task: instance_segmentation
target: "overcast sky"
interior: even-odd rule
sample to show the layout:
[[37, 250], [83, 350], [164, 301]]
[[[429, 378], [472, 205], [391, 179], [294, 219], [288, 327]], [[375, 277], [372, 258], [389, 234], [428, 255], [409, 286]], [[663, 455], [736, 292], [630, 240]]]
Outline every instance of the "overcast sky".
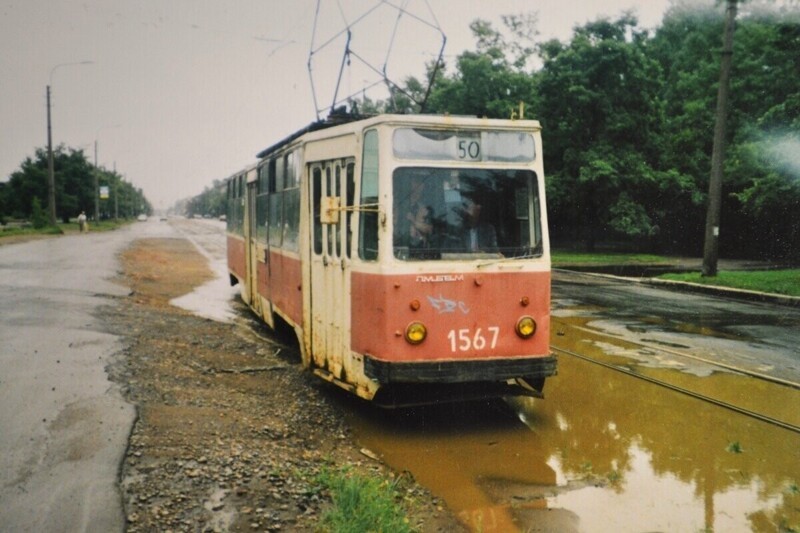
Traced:
[[[312, 31], [318, 0], [0, 0], [0, 125], [0, 180], [5, 180], [38, 147], [46, 147], [46, 85], [52, 86], [53, 143], [83, 149], [92, 162], [96, 142], [99, 165], [115, 169], [143, 191], [157, 209], [170, 207], [176, 200], [198, 194], [206, 187], [254, 161], [256, 153], [315, 120], [315, 96], [318, 108], [329, 108], [342, 55], [344, 35], [313, 54], [313, 93], [307, 66], [313, 36], [315, 50], [375, 4], [378, 0], [322, 0], [316, 34]], [[671, 0], [395, 0], [424, 22], [409, 16], [402, 17], [387, 65], [388, 76], [400, 82], [407, 74], [422, 75], [425, 63], [437, 55], [442, 40], [437, 27], [447, 36], [446, 61], [475, 46], [468, 23], [480, 17], [501, 26], [500, 15], [538, 12], [540, 38], [569, 39], [573, 27], [602, 16], [617, 17], [625, 10], [633, 10], [643, 27], [657, 27]], [[353, 28], [352, 50], [382, 69], [397, 13], [383, 5]], [[359, 90], [374, 73], [355, 59], [341, 81], [339, 97]], [[69, 64], [91, 60], [89, 65]]]

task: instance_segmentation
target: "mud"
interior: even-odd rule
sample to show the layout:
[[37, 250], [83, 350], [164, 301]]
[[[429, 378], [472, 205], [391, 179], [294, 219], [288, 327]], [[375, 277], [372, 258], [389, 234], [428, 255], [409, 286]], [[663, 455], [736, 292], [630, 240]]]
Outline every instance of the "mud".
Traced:
[[121, 482], [128, 531], [316, 531], [329, 498], [314, 480], [323, 469], [349, 465], [358, 472], [399, 479], [412, 525], [421, 531], [458, 531], [460, 527], [441, 502], [407, 475], [398, 475], [363, 454], [333, 397], [339, 395], [301, 370], [298, 356], [289, 339], [278, 339], [249, 318], [249, 313], [238, 303], [236, 322], [222, 323], [199, 317], [168, 303], [213, 278], [204, 258], [185, 239], [152, 239], [137, 241], [122, 257], [124, 284], [132, 288], [132, 294], [103, 312], [109, 330], [123, 338], [125, 347], [109, 372], [124, 389], [127, 399], [137, 405], [138, 415], [122, 469]]

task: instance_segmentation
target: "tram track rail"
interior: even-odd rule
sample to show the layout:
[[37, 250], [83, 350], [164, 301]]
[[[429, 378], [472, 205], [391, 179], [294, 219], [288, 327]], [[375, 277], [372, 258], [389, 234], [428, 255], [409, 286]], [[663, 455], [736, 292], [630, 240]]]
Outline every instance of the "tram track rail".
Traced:
[[[800, 434], [800, 426], [760, 413], [736, 405], [686, 388], [678, 386], [663, 380], [642, 374], [615, 364], [599, 360], [577, 352], [551, 345], [551, 349], [557, 353], [571, 356], [576, 358], [650, 383], [699, 400], [792, 432]], [[646, 348], [659, 350], [676, 355], [687, 357], [759, 379], [763, 379], [779, 385], [800, 389], [800, 384], [756, 372], [749, 371], [691, 355], [637, 343]]]
[[[647, 350], [660, 352], [717, 367], [725, 370], [775, 384], [795, 389], [800, 391], [800, 382], [788, 380], [753, 370], [711, 359], [648, 343], [626, 340], [627, 343]], [[599, 332], [580, 326], [571, 326], [573, 329], [595, 333]], [[556, 348], [551, 345], [551, 348]]]

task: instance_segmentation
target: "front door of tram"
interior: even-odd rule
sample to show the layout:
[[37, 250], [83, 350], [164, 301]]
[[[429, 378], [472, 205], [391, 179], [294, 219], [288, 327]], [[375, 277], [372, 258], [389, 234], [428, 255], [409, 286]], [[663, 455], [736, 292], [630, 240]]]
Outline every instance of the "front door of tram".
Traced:
[[257, 214], [256, 212], [257, 182], [253, 181], [247, 183], [248, 190], [247, 193], [248, 202], [247, 209], [247, 222], [245, 228], [245, 240], [246, 244], [245, 251], [249, 293], [249, 304], [255, 309], [258, 314], [261, 314], [261, 303], [258, 291], [258, 263], [257, 244], [258, 240], [257, 235]]
[[[311, 191], [313, 222], [310, 269], [311, 299], [311, 343], [315, 366], [328, 370], [334, 377], [340, 378], [349, 353], [350, 301], [350, 266], [351, 222], [354, 184], [353, 179], [354, 162], [351, 158], [310, 164]], [[326, 220], [322, 210], [334, 206], [330, 214], [335, 220]]]

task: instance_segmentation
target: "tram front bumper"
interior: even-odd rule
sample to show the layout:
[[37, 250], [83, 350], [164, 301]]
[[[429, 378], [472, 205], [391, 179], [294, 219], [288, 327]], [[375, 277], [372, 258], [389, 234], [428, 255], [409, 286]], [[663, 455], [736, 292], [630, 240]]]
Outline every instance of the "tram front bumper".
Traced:
[[364, 371], [367, 376], [381, 384], [406, 383], [451, 383], [496, 382], [519, 378], [540, 380], [555, 375], [557, 371], [557, 361], [555, 356], [519, 357], [496, 359], [453, 360], [414, 362], [388, 362], [364, 355]]

